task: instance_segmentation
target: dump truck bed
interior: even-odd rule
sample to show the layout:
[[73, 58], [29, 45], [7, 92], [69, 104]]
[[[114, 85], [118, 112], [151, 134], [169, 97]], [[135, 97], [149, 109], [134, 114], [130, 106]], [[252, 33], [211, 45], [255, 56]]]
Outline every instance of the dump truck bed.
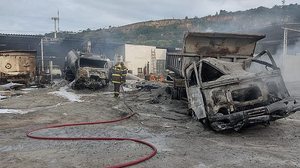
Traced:
[[224, 33], [207, 33], [193, 32], [189, 32], [184, 36], [183, 49], [182, 53], [167, 53], [166, 64], [166, 68], [174, 72], [178, 75], [183, 76], [183, 72], [186, 67], [191, 63], [206, 58], [211, 57], [225, 61], [234, 62], [241, 62], [246, 59], [253, 56], [257, 41], [265, 37], [265, 35], [236, 34]]
[[36, 74], [36, 51], [32, 50], [6, 50], [4, 51], [0, 51], [0, 81], [4, 82], [18, 82], [26, 84], [28, 84], [33, 81]]

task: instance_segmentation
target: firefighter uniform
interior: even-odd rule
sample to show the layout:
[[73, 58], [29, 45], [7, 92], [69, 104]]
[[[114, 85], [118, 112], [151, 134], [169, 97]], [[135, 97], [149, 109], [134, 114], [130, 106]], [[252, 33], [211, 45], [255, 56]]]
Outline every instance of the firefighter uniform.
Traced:
[[114, 97], [118, 97], [119, 95], [120, 90], [120, 86], [126, 82], [127, 69], [123, 62], [121, 63], [117, 63], [113, 68], [112, 78], [112, 82], [114, 85]]

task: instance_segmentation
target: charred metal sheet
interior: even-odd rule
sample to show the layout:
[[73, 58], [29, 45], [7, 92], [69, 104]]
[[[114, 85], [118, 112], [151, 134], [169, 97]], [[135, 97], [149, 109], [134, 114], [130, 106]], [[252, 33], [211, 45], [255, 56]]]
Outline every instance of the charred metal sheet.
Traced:
[[253, 55], [256, 44], [257, 41], [265, 37], [264, 35], [237, 34], [219, 33], [204, 33], [194, 32], [190, 32], [185, 35], [184, 42], [184, 53], [191, 53], [206, 56], [218, 57], [219, 56], [233, 55], [246, 56], [252, 57]]
[[185, 80], [183, 79], [179, 79], [175, 78], [173, 82], [174, 86], [173, 84], [173, 87], [178, 88], [186, 87], [185, 86]]
[[189, 101], [190, 103], [190, 108], [196, 113], [194, 113], [196, 118], [198, 119], [202, 119], [206, 117], [205, 105], [204, 104], [202, 95], [199, 88], [195, 86], [194, 87], [190, 87], [188, 90]]

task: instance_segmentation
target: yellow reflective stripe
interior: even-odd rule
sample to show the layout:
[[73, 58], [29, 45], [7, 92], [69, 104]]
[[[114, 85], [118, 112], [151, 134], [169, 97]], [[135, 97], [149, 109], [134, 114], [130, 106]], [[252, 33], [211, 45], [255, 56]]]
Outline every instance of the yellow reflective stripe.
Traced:
[[120, 83], [122, 82], [116, 81], [112, 81], [112, 83]]
[[122, 76], [119, 74], [112, 74], [112, 76]]
[[127, 76], [127, 74], [122, 74], [122, 76]]

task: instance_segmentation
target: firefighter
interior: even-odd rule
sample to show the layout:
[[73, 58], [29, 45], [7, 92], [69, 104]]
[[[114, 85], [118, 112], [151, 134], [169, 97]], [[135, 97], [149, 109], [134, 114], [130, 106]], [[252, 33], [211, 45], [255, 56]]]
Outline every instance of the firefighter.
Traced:
[[120, 86], [126, 82], [127, 69], [123, 62], [118, 62], [113, 68], [112, 78], [112, 82], [114, 85], [114, 97], [119, 97], [120, 87]]

